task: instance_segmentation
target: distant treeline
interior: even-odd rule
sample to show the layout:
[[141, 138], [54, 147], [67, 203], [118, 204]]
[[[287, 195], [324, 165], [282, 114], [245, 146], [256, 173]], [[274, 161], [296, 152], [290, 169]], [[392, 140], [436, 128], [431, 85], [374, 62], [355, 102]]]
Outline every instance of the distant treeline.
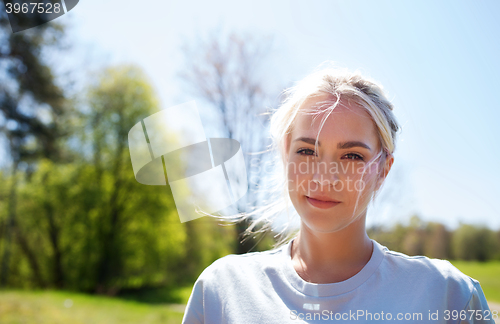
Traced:
[[404, 253], [411, 256], [418, 255], [424, 255], [433, 258], [456, 260], [479, 261], [500, 260], [500, 231], [494, 231], [486, 227], [467, 224], [461, 224], [456, 230], [449, 230], [442, 224], [434, 222], [424, 222], [417, 216], [413, 216], [408, 226], [397, 224], [391, 228], [373, 227], [368, 230], [369, 236], [373, 239], [392, 250]]

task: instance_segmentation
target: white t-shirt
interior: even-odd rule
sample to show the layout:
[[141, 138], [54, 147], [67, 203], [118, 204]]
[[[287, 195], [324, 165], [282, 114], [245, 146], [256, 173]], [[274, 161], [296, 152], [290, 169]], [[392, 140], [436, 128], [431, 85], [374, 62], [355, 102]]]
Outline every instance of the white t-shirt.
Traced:
[[479, 282], [465, 275], [447, 261], [418, 256], [412, 257], [391, 251], [372, 239], [374, 248], [370, 260], [360, 272], [345, 281], [327, 284], [318, 284], [306, 282], [294, 270], [290, 254], [291, 242], [277, 249], [240, 255], [228, 255], [216, 261], [204, 270], [196, 281], [182, 321], [187, 324], [256, 323], [262, 324], [347, 322], [368, 323], [385, 321], [415, 323], [494, 323], [494, 315], [490, 312]]

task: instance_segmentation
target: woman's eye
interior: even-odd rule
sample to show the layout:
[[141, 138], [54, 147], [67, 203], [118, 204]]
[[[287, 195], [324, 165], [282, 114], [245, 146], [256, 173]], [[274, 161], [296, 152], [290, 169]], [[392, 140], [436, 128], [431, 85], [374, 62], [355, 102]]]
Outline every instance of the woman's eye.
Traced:
[[310, 156], [311, 155], [315, 155], [314, 151], [310, 149], [301, 149], [296, 152], [300, 155], [306, 155]]
[[353, 153], [349, 153], [344, 156], [345, 157], [347, 157], [347, 159], [354, 160], [363, 160], [363, 157], [357, 154]]

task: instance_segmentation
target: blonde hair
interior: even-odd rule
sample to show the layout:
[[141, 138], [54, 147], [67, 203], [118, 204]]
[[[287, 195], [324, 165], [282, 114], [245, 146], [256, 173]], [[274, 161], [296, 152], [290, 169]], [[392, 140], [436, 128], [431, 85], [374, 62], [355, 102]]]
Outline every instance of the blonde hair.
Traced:
[[[333, 105], [329, 102], [327, 110], [330, 114], [342, 98], [354, 102], [367, 111], [375, 123], [382, 148], [378, 155], [367, 163], [369, 163], [383, 156], [387, 157], [395, 151], [396, 136], [400, 128], [393, 113], [393, 106], [384, 93], [381, 85], [374, 81], [361, 75], [359, 71], [351, 72], [345, 69], [324, 68], [314, 72], [298, 82], [292, 87], [284, 91], [285, 99], [279, 108], [272, 112], [270, 123], [270, 131], [272, 142], [269, 150], [274, 153], [273, 162], [279, 168], [285, 167], [281, 171], [275, 172], [271, 178], [268, 189], [264, 190], [267, 198], [260, 207], [254, 207], [251, 212], [219, 217], [225, 220], [240, 221], [246, 218], [251, 222], [245, 233], [246, 237], [262, 232], [272, 231], [277, 217], [285, 211], [289, 219], [275, 237], [279, 237], [275, 247], [279, 247], [294, 237], [297, 233], [291, 231], [293, 222], [299, 219], [294, 207], [290, 213], [291, 202], [288, 191], [287, 168], [285, 161], [287, 142], [298, 114], [305, 101], [310, 98], [326, 94], [335, 98]], [[370, 199], [375, 199], [380, 189]], [[312, 114], [320, 114], [320, 109]], [[321, 127], [328, 116], [323, 119]]]

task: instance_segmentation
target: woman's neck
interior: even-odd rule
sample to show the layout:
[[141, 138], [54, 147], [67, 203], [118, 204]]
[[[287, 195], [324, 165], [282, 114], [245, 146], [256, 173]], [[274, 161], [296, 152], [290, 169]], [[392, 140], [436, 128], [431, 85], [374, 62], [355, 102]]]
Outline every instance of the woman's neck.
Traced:
[[346, 280], [358, 273], [367, 264], [371, 257], [373, 250], [373, 245], [365, 230], [364, 222], [364, 218], [357, 220], [361, 223], [356, 224], [357, 222], [351, 224], [346, 228], [334, 233], [320, 233], [312, 231], [303, 224], [296, 239], [293, 242], [291, 252], [292, 262], [296, 271], [302, 279], [309, 282], [316, 283], [332, 283]]

